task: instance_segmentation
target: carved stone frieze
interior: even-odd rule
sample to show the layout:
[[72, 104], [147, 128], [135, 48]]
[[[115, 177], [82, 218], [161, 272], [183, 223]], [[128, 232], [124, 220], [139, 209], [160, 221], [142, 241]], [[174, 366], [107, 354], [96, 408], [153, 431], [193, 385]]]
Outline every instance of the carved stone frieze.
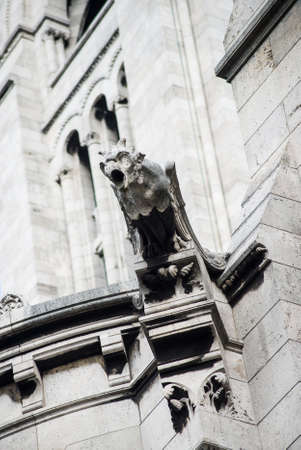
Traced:
[[5, 314], [12, 310], [22, 307], [24, 304], [21, 298], [18, 296], [14, 294], [6, 294], [0, 301], [0, 317]]
[[236, 400], [232, 393], [227, 376], [223, 371], [218, 371], [209, 376], [202, 385], [201, 392], [200, 406], [217, 413], [235, 418], [249, 421], [251, 420], [246, 411], [241, 407], [240, 402]]
[[188, 421], [193, 413], [195, 409], [195, 405], [191, 399], [188, 389], [182, 385], [177, 383], [163, 383], [164, 391], [164, 395], [167, 400], [170, 409], [173, 426], [176, 432], [182, 432]]
[[148, 292], [144, 290], [145, 300], [148, 301], [156, 301], [169, 298], [178, 295], [189, 294], [193, 292], [194, 288], [203, 289], [203, 284], [201, 281], [201, 276], [198, 264], [194, 261], [189, 262], [185, 261], [184, 263], [180, 261], [180, 262], [170, 264], [158, 267], [147, 271], [141, 275], [142, 284], [147, 288]]

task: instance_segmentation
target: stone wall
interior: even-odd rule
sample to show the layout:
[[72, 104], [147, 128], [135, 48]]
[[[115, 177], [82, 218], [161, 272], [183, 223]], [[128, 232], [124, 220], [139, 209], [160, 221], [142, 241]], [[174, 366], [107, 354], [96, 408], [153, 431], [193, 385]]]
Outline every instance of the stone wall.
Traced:
[[[232, 53], [227, 62], [227, 55], [217, 69], [219, 73], [231, 80], [238, 108], [245, 148], [251, 179], [251, 183], [243, 204], [243, 221], [233, 234], [232, 248], [234, 252], [229, 264], [245, 252], [247, 247], [255, 240], [266, 246], [271, 263], [264, 273], [257, 278], [253, 285], [240, 300], [233, 303], [233, 312], [239, 335], [245, 341], [244, 354], [256, 417], [264, 449], [298, 448], [298, 437], [300, 433], [300, 424], [295, 419], [300, 403], [300, 328], [298, 324], [301, 311], [298, 296], [301, 263], [300, 256], [300, 158], [298, 148], [300, 140], [300, 119], [299, 108], [301, 99], [300, 82], [300, 72], [296, 63], [300, 58], [301, 51], [300, 2], [278, 2], [278, 8], [269, 1], [257, 8], [247, 24], [239, 23], [244, 19], [239, 16], [233, 19], [228, 35], [235, 29], [241, 29], [241, 34], [235, 37], [227, 51]], [[241, 48], [240, 56], [235, 59], [235, 49]], [[261, 25], [261, 32], [255, 32], [256, 23]], [[275, 27], [271, 32], [271, 22]]]

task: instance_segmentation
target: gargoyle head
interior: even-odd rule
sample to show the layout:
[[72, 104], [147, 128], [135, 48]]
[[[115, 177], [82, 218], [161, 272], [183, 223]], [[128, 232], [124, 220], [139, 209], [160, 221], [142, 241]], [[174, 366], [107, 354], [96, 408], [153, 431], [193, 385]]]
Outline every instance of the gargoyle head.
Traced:
[[127, 189], [132, 182], [143, 183], [143, 176], [141, 171], [142, 167], [142, 163], [145, 157], [145, 154], [135, 152], [133, 148], [126, 146], [126, 140], [122, 139], [117, 144], [117, 145], [111, 148], [110, 152], [106, 153], [100, 163], [100, 167], [106, 177], [107, 176], [117, 189]]

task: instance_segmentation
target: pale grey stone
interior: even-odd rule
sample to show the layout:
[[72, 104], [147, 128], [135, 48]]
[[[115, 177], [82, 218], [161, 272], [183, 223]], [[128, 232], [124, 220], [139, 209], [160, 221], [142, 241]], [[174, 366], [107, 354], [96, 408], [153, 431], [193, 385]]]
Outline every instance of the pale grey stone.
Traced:
[[141, 393], [138, 394], [137, 399], [139, 405], [141, 421], [143, 421], [148, 415], [152, 413], [152, 411], [164, 397], [164, 393], [160, 378], [157, 376], [155, 376]]
[[[287, 304], [283, 301], [279, 301], [255, 327], [246, 337], [244, 343], [244, 350], [246, 366], [249, 379], [253, 377], [272, 357], [285, 343], [290, 338], [297, 339], [299, 331], [297, 324], [301, 313], [299, 305]], [[293, 316], [294, 318], [294, 324], [290, 323]]]
[[5, 437], [0, 440], [0, 449], [20, 450], [22, 448], [26, 448], [32, 450], [38, 450], [39, 448], [36, 432], [36, 428], [34, 424], [23, 430], [22, 429], [17, 432]]
[[97, 450], [101, 449], [104, 450], [143, 450], [141, 439], [140, 431], [139, 427], [130, 427], [122, 430], [108, 433], [100, 436], [96, 436], [86, 440], [76, 443], [65, 446], [67, 450]]
[[263, 419], [259, 425], [259, 429], [262, 441], [264, 439], [265, 450], [282, 450], [290, 445], [300, 434], [301, 430], [299, 416], [301, 397], [300, 381], [291, 391], [287, 393], [268, 415]]
[[143, 446], [144, 450], [156, 450], [165, 446], [176, 433], [173, 428], [172, 424], [170, 411], [166, 400], [164, 398], [152, 411], [141, 424], [141, 431]]
[[288, 124], [291, 132], [297, 125], [299, 125], [301, 121], [301, 82], [299, 82], [290, 92], [284, 101], [284, 106]]
[[287, 127], [285, 114], [284, 113], [283, 105], [280, 105], [263, 124], [257, 131], [253, 137], [248, 142], [245, 147], [250, 173], [252, 175], [256, 172], [279, 146], [288, 135], [289, 131]]
[[104, 364], [99, 355], [94, 357], [86, 358], [72, 363], [66, 364], [44, 372], [43, 376], [43, 380], [45, 395], [45, 400], [47, 407], [58, 405], [70, 401], [72, 401], [106, 391], [108, 388], [108, 383], [106, 374], [103, 366]]
[[250, 387], [255, 413], [258, 420], [262, 420], [277, 404], [283, 397], [287, 395], [290, 391], [301, 379], [301, 342], [288, 341], [263, 368], [250, 382]]
[[50, 421], [42, 422], [37, 425], [37, 432], [39, 445], [45, 450], [63, 450], [69, 444], [85, 440], [100, 435], [114, 431], [121, 430], [128, 427], [137, 426], [139, 422], [139, 416], [137, 407], [132, 400], [124, 400], [122, 401], [104, 404], [81, 410], [55, 418]]
[[301, 13], [301, 9], [300, 2], [297, 1], [293, 6], [278, 24], [272, 32], [270, 36], [271, 46], [272, 44], [273, 59], [277, 65], [282, 59], [290, 50], [300, 37], [301, 31], [301, 26], [299, 18]]

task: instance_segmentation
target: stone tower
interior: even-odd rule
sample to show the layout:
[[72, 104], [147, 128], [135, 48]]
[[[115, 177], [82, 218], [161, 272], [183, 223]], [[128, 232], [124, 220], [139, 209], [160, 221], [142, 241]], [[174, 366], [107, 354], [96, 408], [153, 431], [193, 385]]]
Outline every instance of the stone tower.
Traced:
[[300, 113], [300, 0], [64, 0], [3, 0], [0, 5], [0, 142], [1, 180], [0, 299], [0, 450], [64, 450], [105, 449], [296, 450], [300, 448], [300, 292], [300, 157], [298, 152]]

